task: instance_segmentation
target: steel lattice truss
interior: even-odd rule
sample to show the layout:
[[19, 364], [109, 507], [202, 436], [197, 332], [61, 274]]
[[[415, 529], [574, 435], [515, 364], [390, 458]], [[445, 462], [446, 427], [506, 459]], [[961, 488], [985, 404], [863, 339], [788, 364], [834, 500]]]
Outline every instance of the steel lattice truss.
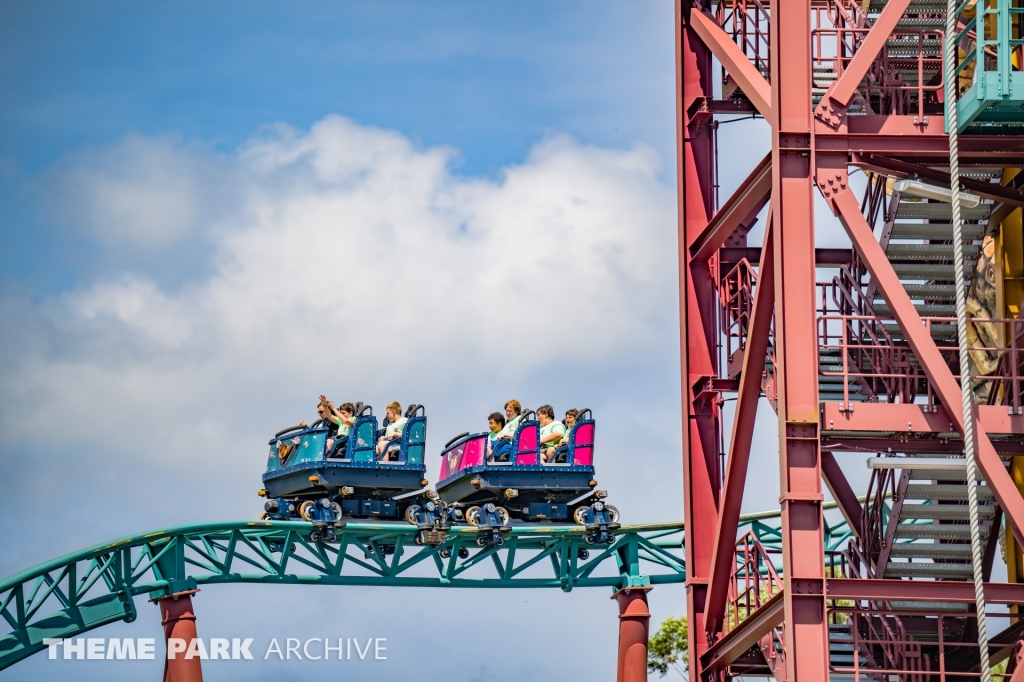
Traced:
[[[172, 528], [133, 536], [71, 554], [29, 569], [0, 582], [0, 610], [7, 632], [0, 631], [0, 670], [44, 648], [43, 638], [69, 638], [117, 620], [134, 621], [137, 615], [134, 597], [147, 594], [156, 597], [192, 589], [201, 584], [238, 583], [480, 588], [557, 588], [567, 591], [580, 587], [620, 587], [681, 583], [686, 579], [683, 557], [683, 524], [675, 523], [623, 526], [611, 545], [587, 545], [585, 528], [577, 526], [515, 526], [501, 547], [478, 548], [474, 528], [452, 528], [445, 543], [435, 547], [415, 544], [416, 528], [401, 523], [351, 523], [339, 532], [336, 544], [309, 541], [310, 524], [291, 522], [232, 522]], [[767, 547], [776, 547], [782, 537], [771, 512], [744, 517], [744, 526]], [[830, 544], [838, 547], [851, 536], [844, 522], [829, 528]]]

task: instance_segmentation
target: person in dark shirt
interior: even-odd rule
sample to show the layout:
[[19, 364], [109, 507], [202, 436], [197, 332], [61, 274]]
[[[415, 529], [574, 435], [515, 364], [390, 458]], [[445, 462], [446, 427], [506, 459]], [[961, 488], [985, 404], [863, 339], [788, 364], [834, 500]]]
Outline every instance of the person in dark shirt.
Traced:
[[336, 437], [338, 429], [338, 425], [330, 420], [330, 408], [322, 400], [317, 406], [318, 417], [313, 423], [308, 425], [305, 421], [300, 421], [299, 426], [311, 428], [328, 427], [327, 439], [332, 440]]

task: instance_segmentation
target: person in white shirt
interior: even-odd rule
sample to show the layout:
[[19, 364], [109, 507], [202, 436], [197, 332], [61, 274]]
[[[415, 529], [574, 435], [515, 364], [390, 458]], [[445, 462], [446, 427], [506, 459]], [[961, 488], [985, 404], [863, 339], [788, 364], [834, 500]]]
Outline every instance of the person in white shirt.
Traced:
[[400, 439], [405, 425], [408, 420], [401, 413], [401, 405], [397, 402], [391, 402], [386, 409], [387, 418], [389, 422], [384, 435], [378, 440], [377, 449], [378, 458], [382, 460], [390, 460], [397, 459]]
[[548, 405], [543, 405], [536, 410], [540, 424], [540, 435], [541, 461], [546, 463], [552, 456], [566, 432], [565, 426], [560, 422], [554, 420], [554, 412], [552, 406]]

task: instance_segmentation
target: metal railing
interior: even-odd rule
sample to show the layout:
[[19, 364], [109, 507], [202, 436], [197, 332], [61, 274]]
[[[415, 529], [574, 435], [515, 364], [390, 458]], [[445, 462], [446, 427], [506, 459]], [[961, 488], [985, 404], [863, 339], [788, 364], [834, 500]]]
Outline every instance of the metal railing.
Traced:
[[757, 280], [757, 275], [749, 261], [744, 258], [738, 263], [722, 278], [718, 289], [720, 308], [721, 331], [724, 336], [726, 358], [732, 375], [734, 353], [745, 348], [753, 311], [754, 291]]
[[[957, 64], [953, 75], [958, 79], [958, 127], [962, 130], [977, 119], [995, 122], [1019, 122], [1019, 110], [1024, 98], [1021, 88], [1024, 84], [1024, 0], [964, 0], [957, 10], [957, 16], [962, 18], [959, 31], [955, 37]], [[1010, 104], [1008, 110], [1000, 111], [1000, 104]]]
[[[840, 369], [820, 369], [821, 376], [842, 378], [845, 402], [849, 401], [850, 381], [862, 381], [874, 388], [879, 400], [890, 402], [918, 402], [931, 407], [937, 406], [934, 390], [906, 342], [902, 339], [895, 320], [875, 315], [851, 314], [825, 314], [818, 317], [819, 344], [822, 351], [831, 351], [844, 359]], [[1004, 405], [1012, 415], [1024, 413], [1024, 356], [1021, 349], [1024, 344], [1024, 319], [985, 318], [983, 322], [1006, 326], [1007, 347], [985, 345], [979, 340], [970, 346], [971, 359], [990, 358], [986, 365], [996, 366], [992, 373], [982, 373], [976, 364], [969, 377], [977, 391], [986, 383], [989, 404]], [[957, 347], [940, 345], [938, 350], [955, 376], [959, 376], [959, 363]], [[923, 317], [922, 322], [929, 334], [935, 326], [945, 330], [956, 325], [956, 319], [947, 317]]]
[[[964, 611], [949, 612], [936, 603], [932, 608], [898, 609], [889, 604], [869, 602], [842, 603], [830, 599], [830, 620], [845, 622], [849, 627], [841, 631], [837, 628], [830, 632], [830, 647], [845, 646], [855, 653], [849, 663], [839, 665], [834, 659], [829, 668], [834, 675], [865, 682], [896, 680], [903, 682], [964, 682], [981, 678], [981, 671], [977, 669], [978, 643], [973, 635], [975, 615]], [[994, 648], [993, 662], [1009, 660], [1011, 666], [993, 671], [992, 680], [1008, 680], [1012, 677], [1015, 643]], [[994, 612], [986, 614], [991, 618], [1006, 615]]]

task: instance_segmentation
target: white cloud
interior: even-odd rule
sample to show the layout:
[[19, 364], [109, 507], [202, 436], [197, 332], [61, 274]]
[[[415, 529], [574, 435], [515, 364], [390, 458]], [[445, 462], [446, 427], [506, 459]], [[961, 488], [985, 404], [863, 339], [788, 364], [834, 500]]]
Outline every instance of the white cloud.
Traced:
[[217, 157], [198, 145], [182, 145], [174, 136], [148, 137], [130, 133], [121, 141], [107, 148], [86, 150], [64, 159], [47, 178], [44, 188], [54, 204], [50, 207], [58, 218], [93, 236], [106, 246], [122, 245], [148, 251], [157, 251], [177, 241], [195, 234], [209, 218], [208, 212], [230, 185], [225, 183], [224, 170]]
[[[169, 213], [180, 217], [147, 225], [137, 239], [169, 239], [170, 223], [191, 220], [213, 247], [198, 254], [210, 260], [209, 275], [161, 288], [143, 272], [115, 271], [37, 305], [7, 299], [2, 312], [6, 333], [0, 421], [9, 439], [40, 443], [41, 404], [51, 405], [66, 426], [44, 436], [49, 448], [104, 436], [123, 423], [146, 423], [148, 432], [159, 437], [150, 456], [186, 452], [198, 431], [243, 458], [274, 429], [254, 417], [301, 397], [305, 410], [318, 389], [343, 386], [345, 399], [378, 394], [430, 393], [432, 384], [465, 381], [512, 385], [528, 374], [581, 363], [608, 364], [674, 342], [674, 201], [671, 189], [657, 180], [659, 158], [650, 148], [598, 149], [558, 136], [540, 143], [523, 163], [505, 169], [498, 181], [459, 177], [450, 173], [451, 149], [419, 149], [403, 136], [331, 115], [304, 132], [283, 126], [268, 129], [228, 158], [134, 136], [110, 149], [76, 156], [70, 204], [93, 206], [96, 230], [108, 218], [116, 231], [139, 223], [119, 217]], [[207, 220], [202, 207], [211, 200], [199, 186], [214, 177], [225, 205]], [[228, 419], [252, 429], [242, 447], [217, 425]]]

